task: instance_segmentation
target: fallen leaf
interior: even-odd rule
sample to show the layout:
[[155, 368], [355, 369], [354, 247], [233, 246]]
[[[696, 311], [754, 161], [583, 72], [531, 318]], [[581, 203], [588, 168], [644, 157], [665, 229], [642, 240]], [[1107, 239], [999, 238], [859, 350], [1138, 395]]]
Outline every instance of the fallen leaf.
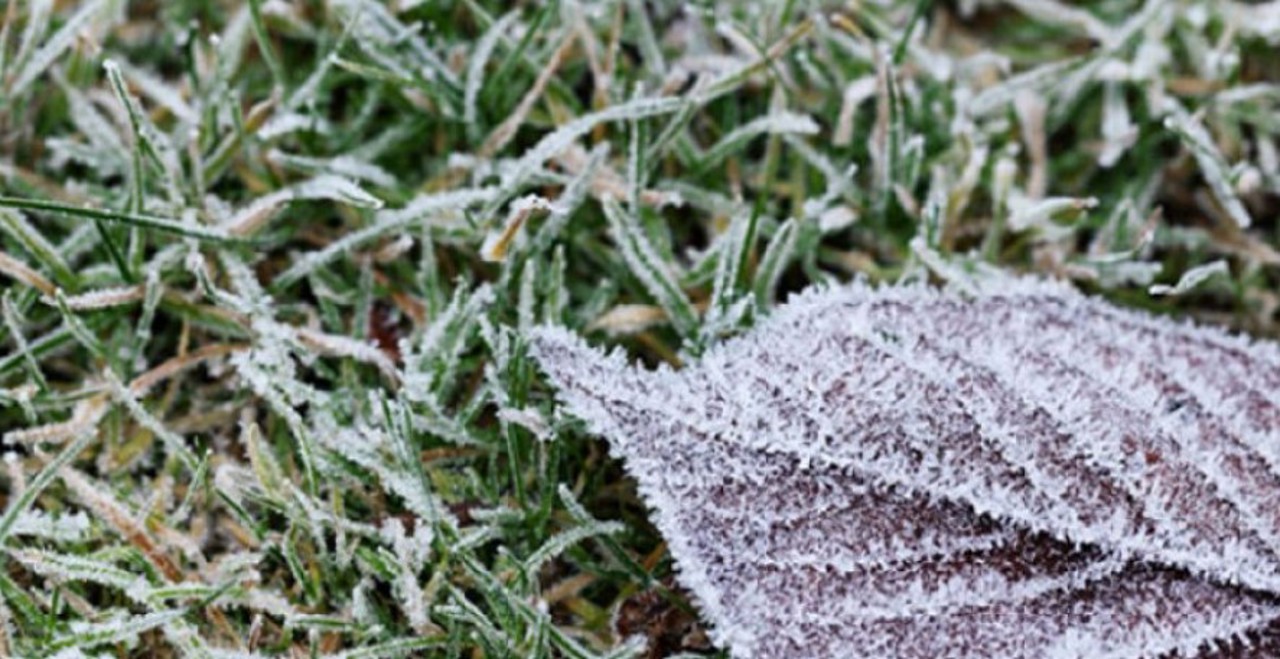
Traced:
[[726, 342], [681, 371], [634, 369], [620, 352], [605, 356], [563, 328], [538, 329], [532, 349], [566, 409], [608, 440], [639, 485], [678, 566], [680, 583], [695, 596], [716, 643], [738, 657], [1188, 657], [1271, 656], [1280, 651], [1275, 632], [1280, 609], [1280, 351], [1273, 345], [1115, 307], [1056, 283], [1013, 280], [962, 295], [920, 285], [874, 288], [861, 284], [804, 293], [745, 336]]

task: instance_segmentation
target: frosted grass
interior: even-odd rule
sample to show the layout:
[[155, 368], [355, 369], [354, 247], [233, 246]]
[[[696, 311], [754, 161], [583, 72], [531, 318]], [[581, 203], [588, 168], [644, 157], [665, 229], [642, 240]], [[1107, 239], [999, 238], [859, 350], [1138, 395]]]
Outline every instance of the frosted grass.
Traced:
[[[1123, 311], [1132, 306], [1275, 335], [1273, 209], [1280, 179], [1275, 133], [1274, 14], [1266, 4], [1129, 1], [1101, 8], [1054, 1], [933, 3], [873, 0], [851, 13], [804, 3], [721, 3], [685, 10], [652, 3], [335, 2], [306, 9], [279, 2], [231, 2], [215, 13], [182, 1], [143, 17], [116, 0], [75, 4], [36, 0], [0, 10], [0, 437], [0, 487], [11, 494], [0, 535], [0, 655], [224, 657], [699, 656], [766, 654], [820, 656], [946, 655], [957, 637], [998, 656], [1142, 655], [1214, 646], [1226, 653], [1275, 655], [1272, 602], [1241, 595], [1232, 580], [1271, 589], [1274, 435], [1280, 350]], [[882, 284], [932, 281], [972, 297], [896, 295], [832, 324], [771, 330], [818, 292], [852, 278]], [[563, 384], [539, 370], [544, 324], [562, 325], [661, 370], [647, 375], [572, 349], [579, 381]], [[904, 433], [876, 455], [837, 440], [871, 408]], [[641, 410], [633, 428], [596, 428], [591, 420], [618, 408]], [[564, 393], [599, 378], [621, 392], [605, 403]], [[1166, 514], [1144, 527], [1108, 490]], [[782, 363], [806, 345], [820, 363], [811, 371]], [[1040, 288], [1017, 284], [1010, 271], [1071, 282]], [[763, 330], [768, 339], [749, 355], [725, 359]], [[808, 614], [787, 603], [803, 594], [826, 603]], [[731, 519], [741, 524], [709, 544], [697, 539]], [[1069, 285], [1112, 301], [1075, 304]], [[798, 410], [794, 428], [763, 411]], [[629, 454], [661, 434], [653, 455]], [[1178, 575], [1134, 565], [1180, 565]], [[945, 435], [946, 455], [925, 450]]]

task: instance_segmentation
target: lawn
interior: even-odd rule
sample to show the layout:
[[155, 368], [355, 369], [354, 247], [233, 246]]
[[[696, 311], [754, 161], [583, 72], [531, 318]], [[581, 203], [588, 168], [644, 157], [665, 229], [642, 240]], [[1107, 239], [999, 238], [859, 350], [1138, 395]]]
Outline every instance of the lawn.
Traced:
[[916, 0], [721, 2], [408, 0], [20, 1], [0, 7], [0, 597], [0, 657], [622, 657], [723, 656], [625, 468], [580, 420], [564, 411], [530, 351], [534, 327], [558, 324], [642, 363], [678, 368], [752, 326], [796, 291], [851, 280], [968, 285], [1006, 272], [1056, 279], [1118, 304], [1276, 338], [1280, 296], [1280, 3], [1197, 0]]

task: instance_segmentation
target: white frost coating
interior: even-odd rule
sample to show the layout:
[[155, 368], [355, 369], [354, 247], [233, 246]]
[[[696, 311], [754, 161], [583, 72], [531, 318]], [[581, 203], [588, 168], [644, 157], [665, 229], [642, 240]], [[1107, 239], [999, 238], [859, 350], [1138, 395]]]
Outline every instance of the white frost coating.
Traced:
[[554, 437], [550, 428], [540, 412], [533, 408], [517, 408], [504, 407], [499, 410], [496, 415], [501, 421], [521, 426], [530, 432], [541, 441], [551, 441]]
[[289, 112], [275, 114], [260, 127], [256, 133], [256, 137], [266, 141], [298, 131], [311, 131], [321, 134], [328, 134], [332, 132], [332, 125], [326, 120], [320, 117]]
[[1138, 136], [1138, 127], [1132, 122], [1127, 103], [1119, 83], [1113, 81], [1104, 83], [1104, 93], [1103, 116], [1101, 129], [1103, 142], [1103, 147], [1098, 157], [1099, 165], [1105, 168], [1113, 166], [1135, 142]]
[[162, 80], [146, 70], [132, 66], [126, 63], [121, 63], [121, 68], [133, 84], [141, 93], [167, 109], [182, 122], [189, 125], [195, 125], [200, 122], [200, 114], [184, 99], [182, 90], [174, 83]]
[[1227, 262], [1223, 260], [1219, 260], [1187, 270], [1181, 277], [1176, 285], [1172, 286], [1164, 285], [1154, 285], [1149, 288], [1149, 293], [1153, 295], [1165, 295], [1176, 296], [1184, 294], [1192, 290], [1203, 282], [1216, 275], [1229, 275], [1230, 271]]
[[1280, 521], [1273, 512], [1280, 508], [1280, 352], [1277, 347], [1112, 307], [1056, 283], [1009, 279], [973, 287], [969, 297], [917, 285], [875, 289], [861, 284], [803, 294], [745, 336], [722, 344], [681, 372], [634, 370], [619, 353], [605, 357], [562, 328], [535, 329], [532, 349], [568, 411], [607, 438], [639, 485], [676, 560], [681, 582], [695, 594], [717, 642], [739, 657], [1109, 657], [1190, 656], [1233, 648], [1261, 657], [1275, 651], [1264, 630], [1280, 618]]
[[603, 168], [609, 152], [609, 142], [602, 142], [589, 153], [583, 167], [568, 183], [552, 205], [550, 214], [533, 238], [533, 248], [538, 251], [546, 251], [568, 223], [573, 214], [584, 204], [592, 191], [593, 183], [602, 176]]
[[601, 330], [613, 337], [619, 337], [637, 334], [661, 323], [667, 318], [665, 311], [659, 306], [644, 304], [617, 304], [591, 322], [588, 326], [588, 330]]
[[31, 254], [57, 271], [71, 271], [66, 258], [28, 220], [24, 214], [14, 209], [1, 209], [0, 214], [0, 230], [22, 243]]
[[609, 224], [610, 233], [631, 270], [641, 281], [649, 292], [668, 314], [677, 330], [686, 335], [694, 331], [696, 312], [693, 306], [678, 284], [678, 274], [674, 271], [675, 265], [665, 260], [652, 245], [638, 225], [638, 221], [612, 200], [603, 200], [602, 207]]
[[128, 151], [116, 125], [110, 122], [94, 105], [83, 92], [65, 83], [62, 88], [70, 107], [69, 117], [80, 133], [88, 139], [90, 144], [105, 158], [111, 158], [122, 166], [127, 162], [125, 155]]
[[78, 621], [72, 622], [70, 632], [52, 641], [54, 647], [76, 646], [82, 648], [94, 647], [109, 643], [134, 642], [139, 634], [176, 621], [186, 615], [185, 609], [155, 612], [131, 617], [127, 612], [121, 611], [113, 618], [105, 622], [89, 623]]
[[729, 132], [707, 151], [703, 161], [704, 165], [717, 162], [740, 147], [745, 142], [756, 136], [764, 134], [787, 134], [816, 135], [819, 130], [818, 124], [808, 115], [784, 111], [757, 118]]
[[488, 234], [482, 244], [480, 254], [485, 261], [492, 262], [500, 262], [504, 260], [508, 251], [518, 238], [524, 225], [535, 211], [552, 212], [554, 208], [551, 202], [537, 195], [527, 195], [514, 201], [510, 206], [508, 216], [502, 227]]
[[1005, 0], [1025, 14], [1046, 24], [1054, 24], [1067, 28], [1077, 30], [1102, 43], [1111, 41], [1112, 29], [1087, 10], [1079, 9], [1051, 0]]
[[329, 200], [357, 207], [380, 209], [383, 205], [383, 201], [364, 190], [351, 180], [338, 175], [326, 174], [280, 189], [256, 199], [230, 219], [224, 227], [231, 233], [237, 235], [243, 235], [257, 228], [282, 204], [295, 200]]
[[1098, 202], [1096, 198], [1053, 197], [1041, 200], [1036, 200], [1017, 195], [1008, 199], [1009, 214], [1008, 223], [1012, 231], [1022, 231], [1032, 228], [1038, 228], [1050, 238], [1059, 237], [1064, 228], [1055, 225], [1052, 220], [1057, 216], [1090, 209], [1096, 206]]
[[306, 345], [315, 349], [322, 354], [346, 357], [376, 366], [383, 374], [394, 381], [399, 379], [398, 372], [393, 360], [384, 352], [369, 340], [358, 340], [346, 336], [326, 333], [306, 328], [296, 328], [297, 339]]
[[71, 418], [66, 421], [49, 423], [34, 427], [11, 430], [2, 435], [4, 443], [32, 444], [39, 443], [64, 443], [94, 428], [107, 412], [108, 407], [102, 398], [92, 398], [78, 402], [73, 409]]
[[459, 83], [457, 76], [441, 58], [427, 44], [417, 29], [402, 22], [382, 3], [368, 0], [336, 0], [330, 5], [344, 20], [353, 23], [354, 42], [376, 61], [403, 74], [411, 67], [431, 82], [438, 78], [456, 88]]
[[812, 147], [806, 142], [793, 134], [786, 134], [783, 138], [791, 149], [823, 175], [825, 186], [825, 196], [831, 196], [836, 194], [843, 195], [846, 200], [852, 201], [859, 198], [859, 191], [854, 183], [857, 170], [857, 164], [850, 164], [842, 169], [829, 159], [826, 155]]
[[386, 209], [379, 211], [370, 225], [346, 235], [320, 250], [309, 252], [281, 273], [277, 281], [283, 283], [295, 281], [331, 261], [383, 236], [407, 229], [419, 222], [430, 221], [442, 224], [450, 223], [455, 216], [460, 216], [462, 210], [474, 204], [491, 200], [497, 191], [493, 188], [475, 188], [420, 195], [400, 209]]
[[46, 33], [54, 7], [53, 0], [32, 0], [26, 6], [27, 12], [25, 24], [17, 50], [12, 59], [13, 64], [18, 64], [26, 60], [36, 46], [39, 39]]
[[430, 524], [444, 523], [456, 527], [457, 521], [432, 492], [428, 490], [420, 479], [387, 462], [381, 449], [386, 449], [390, 441], [380, 430], [369, 428], [360, 428], [355, 430], [345, 429], [318, 437], [322, 445], [377, 475], [381, 479], [385, 489], [403, 499], [406, 508]]
[[1042, 91], [1061, 82], [1063, 77], [1080, 65], [1080, 59], [1067, 59], [1039, 66], [992, 85], [976, 95], [970, 101], [967, 110], [972, 117], [982, 117], [995, 112], [1004, 110], [1006, 106], [1014, 101], [1018, 94], [1027, 91]]
[[381, 167], [366, 160], [348, 155], [342, 155], [329, 158], [318, 158], [287, 153], [273, 149], [267, 153], [267, 158], [273, 162], [292, 167], [309, 171], [320, 171], [367, 182], [380, 187], [391, 188], [396, 185], [396, 178], [389, 172]]
[[467, 124], [474, 124], [477, 117], [477, 100], [484, 81], [484, 69], [498, 42], [505, 37], [519, 15], [516, 10], [506, 14], [492, 24], [476, 44], [468, 64], [467, 74], [464, 90], [464, 119]]
[[190, 468], [194, 468], [198, 461], [192, 451], [187, 448], [185, 439], [180, 435], [165, 427], [162, 421], [151, 414], [132, 391], [111, 372], [105, 370], [104, 375], [113, 398], [129, 412], [140, 425], [150, 431], [165, 444], [167, 450], [178, 457]]
[[82, 539], [87, 533], [89, 529], [89, 518], [82, 512], [61, 515], [56, 517], [36, 509], [19, 514], [11, 531], [12, 535], [24, 535], [33, 536], [60, 542], [70, 542]]
[[1260, 37], [1266, 40], [1270, 45], [1280, 45], [1280, 3], [1272, 2], [1249, 4], [1242, 2], [1227, 2], [1232, 18], [1232, 27], [1239, 30], [1243, 35]]
[[[68, 49], [82, 36], [82, 32], [99, 16], [108, 3], [101, 1], [85, 4], [55, 33], [38, 49], [34, 51], [15, 76], [9, 88], [10, 97], [18, 97]], [[49, 3], [40, 3], [36, 5], [48, 9]], [[31, 23], [35, 25], [45, 22], [42, 20]], [[24, 40], [31, 34], [24, 34]]]
[[876, 89], [876, 80], [874, 76], [864, 76], [853, 81], [846, 88], [842, 96], [842, 105], [836, 123], [836, 127], [833, 137], [834, 146], [846, 146], [852, 143], [855, 114], [862, 103], [875, 95]]
[[399, 572], [394, 582], [394, 589], [411, 624], [419, 633], [427, 633], [431, 625], [427, 605], [427, 599], [419, 579], [419, 574], [431, 556], [431, 544], [434, 537], [429, 524], [420, 519], [415, 521], [413, 532], [407, 531], [403, 522], [397, 518], [389, 518], [383, 525], [381, 534], [384, 542], [391, 547], [397, 559], [395, 564]]
[[541, 167], [544, 162], [568, 148], [598, 125], [611, 122], [635, 120], [672, 113], [684, 106], [685, 102], [680, 98], [641, 98], [609, 107], [603, 110], [577, 118], [563, 125], [541, 139], [535, 146], [524, 153], [508, 171], [504, 172], [502, 186], [505, 191], [513, 192]]
[[1209, 185], [1215, 197], [1230, 218], [1241, 228], [1248, 228], [1252, 222], [1251, 216], [1237, 194], [1228, 164], [1207, 130], [1200, 122], [1190, 117], [1180, 108], [1174, 107], [1173, 112], [1165, 118], [1165, 126], [1179, 135], [1194, 157], [1205, 180]]
[[[126, 286], [100, 289], [86, 292], [77, 295], [64, 297], [63, 301], [67, 308], [73, 310], [95, 310], [117, 306], [143, 300], [145, 293], [144, 286]], [[42, 301], [52, 305], [55, 301], [45, 297]]]

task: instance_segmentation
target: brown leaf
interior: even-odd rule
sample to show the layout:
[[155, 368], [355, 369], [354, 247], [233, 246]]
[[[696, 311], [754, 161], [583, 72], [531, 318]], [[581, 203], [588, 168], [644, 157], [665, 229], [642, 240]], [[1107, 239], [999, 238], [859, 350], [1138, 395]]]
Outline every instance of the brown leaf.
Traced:
[[681, 583], [695, 595], [717, 643], [737, 656], [928, 657], [1088, 657], [1245, 656], [1274, 647], [1280, 586], [1280, 352], [1274, 346], [1116, 308], [1054, 283], [1007, 281], [968, 298], [921, 286], [874, 289], [861, 285], [804, 294], [747, 335], [724, 344], [681, 372], [634, 370], [620, 354], [603, 356], [563, 329], [541, 329], [533, 347], [567, 409], [609, 440], [636, 479], [679, 566]]

